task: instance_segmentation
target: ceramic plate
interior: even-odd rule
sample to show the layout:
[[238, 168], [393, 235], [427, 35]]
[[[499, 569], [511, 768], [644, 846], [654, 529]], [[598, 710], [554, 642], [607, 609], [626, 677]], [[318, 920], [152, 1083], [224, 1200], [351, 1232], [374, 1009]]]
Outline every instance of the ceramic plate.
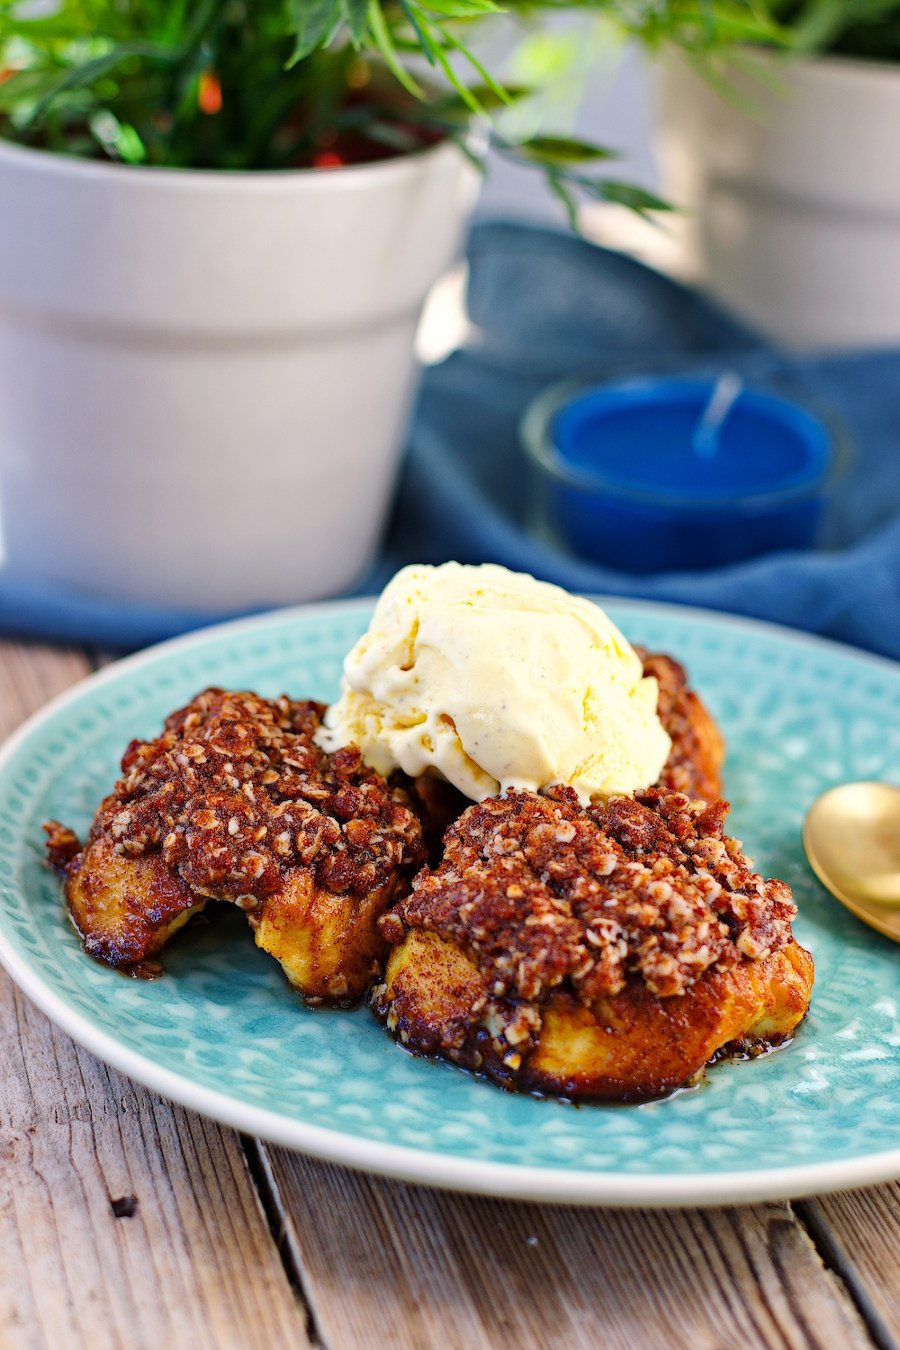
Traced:
[[209, 683], [330, 699], [336, 690], [343, 655], [368, 623], [370, 603], [350, 602], [283, 612], [202, 632], [121, 662], [66, 693], [17, 733], [0, 758], [0, 959], [24, 991], [67, 1032], [111, 1065], [172, 1099], [247, 1132], [341, 1163], [431, 1184], [516, 1197], [590, 1204], [666, 1205], [761, 1200], [867, 1183], [900, 1174], [900, 948], [859, 924], [819, 887], [804, 862], [799, 838], [802, 816], [816, 793], [844, 779], [896, 779], [900, 762], [900, 668], [840, 647], [724, 616], [654, 605], [610, 603], [610, 613], [632, 639], [681, 657], [725, 730], [729, 751], [726, 778], [734, 828], [763, 872], [788, 879], [798, 900], [797, 937], [814, 952], [817, 970], [811, 1013], [790, 1045], [759, 1060], [718, 1065], [700, 1086], [651, 1104], [626, 1107], [582, 1106], [512, 1095], [447, 1064], [415, 1059], [394, 1044], [365, 1008], [350, 1012], [306, 1010], [271, 959], [256, 950], [242, 916], [226, 911], [215, 924], [190, 926], [165, 954], [166, 975], [154, 983], [128, 979], [87, 959], [64, 913], [58, 879], [41, 864], [41, 822], [55, 816], [82, 831], [116, 774], [118, 758], [131, 737], [157, 735], [163, 716]]

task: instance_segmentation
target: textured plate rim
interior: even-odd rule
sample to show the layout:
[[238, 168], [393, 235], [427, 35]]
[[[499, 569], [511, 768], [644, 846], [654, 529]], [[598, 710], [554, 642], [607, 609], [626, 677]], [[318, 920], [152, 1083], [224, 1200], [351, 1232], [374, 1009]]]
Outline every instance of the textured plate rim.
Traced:
[[[584, 1206], [651, 1207], [689, 1207], [783, 1200], [873, 1184], [900, 1178], [900, 1148], [822, 1163], [719, 1173], [621, 1175], [599, 1171], [573, 1171], [457, 1158], [404, 1146], [360, 1139], [337, 1130], [292, 1119], [201, 1086], [122, 1044], [115, 1036], [97, 1028], [89, 1017], [72, 1008], [17, 954], [0, 926], [0, 963], [23, 993], [78, 1044], [121, 1073], [174, 1102], [239, 1131], [329, 1162], [409, 1182], [512, 1199]], [[0, 777], [22, 746], [60, 711], [81, 698], [86, 688], [96, 689], [173, 652], [204, 645], [207, 640], [305, 616], [371, 608], [374, 597], [293, 606], [211, 626], [146, 648], [78, 681], [26, 720], [0, 748]], [[862, 665], [897, 670], [893, 661], [831, 640], [727, 612], [614, 596], [601, 596], [600, 602], [735, 626], [852, 659]]]

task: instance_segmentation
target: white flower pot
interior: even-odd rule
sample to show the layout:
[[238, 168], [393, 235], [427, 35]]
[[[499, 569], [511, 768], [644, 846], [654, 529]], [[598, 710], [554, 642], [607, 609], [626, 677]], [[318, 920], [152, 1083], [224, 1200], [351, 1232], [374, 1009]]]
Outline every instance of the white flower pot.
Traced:
[[664, 193], [689, 212], [684, 225], [684, 270], [697, 277], [712, 293], [771, 336], [790, 345], [832, 347], [900, 342], [900, 66], [829, 57], [791, 63], [764, 61], [774, 89], [742, 78], [737, 82], [757, 115], [723, 100], [681, 62], [669, 60], [660, 67], [658, 127]]
[[375, 549], [391, 493], [415, 382], [414, 335], [426, 292], [455, 259], [477, 190], [477, 173], [452, 143], [381, 163], [324, 172], [234, 173], [171, 171], [93, 163], [0, 143], [0, 516], [6, 567], [14, 574], [113, 598], [222, 610], [308, 599], [337, 592], [361, 577]]

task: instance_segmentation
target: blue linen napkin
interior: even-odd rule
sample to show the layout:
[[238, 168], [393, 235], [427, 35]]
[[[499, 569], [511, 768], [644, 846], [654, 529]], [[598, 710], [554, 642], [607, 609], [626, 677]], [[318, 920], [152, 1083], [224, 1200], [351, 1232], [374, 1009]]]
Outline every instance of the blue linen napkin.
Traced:
[[[579, 590], [669, 600], [755, 616], [833, 637], [900, 658], [900, 351], [788, 359], [700, 296], [629, 259], [559, 232], [499, 222], [475, 226], [470, 241], [469, 312], [477, 334], [465, 349], [425, 372], [394, 512], [382, 555], [355, 593], [375, 592], [404, 561], [497, 561]], [[827, 549], [771, 555], [713, 572], [633, 577], [580, 560], [530, 531], [531, 487], [518, 444], [518, 418], [533, 396], [558, 379], [585, 373], [603, 378], [728, 368], [774, 387], [800, 388], [847, 427], [856, 455], [833, 508]], [[0, 576], [0, 631], [131, 649], [227, 616], [101, 601]]]

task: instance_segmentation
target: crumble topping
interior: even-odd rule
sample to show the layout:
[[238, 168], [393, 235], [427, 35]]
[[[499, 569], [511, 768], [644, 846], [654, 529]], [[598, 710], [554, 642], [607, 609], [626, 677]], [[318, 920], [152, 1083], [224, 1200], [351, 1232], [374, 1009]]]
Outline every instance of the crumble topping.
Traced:
[[[165, 863], [199, 894], [230, 899], [248, 908], [280, 888], [285, 870], [296, 866], [313, 870], [317, 885], [335, 893], [364, 894], [382, 884], [400, 868], [412, 871], [425, 859], [421, 827], [401, 786], [389, 787], [379, 775], [367, 769], [355, 747], [328, 756], [313, 743], [325, 706], [310, 701], [266, 700], [252, 693], [209, 689], [167, 719], [162, 736], [152, 741], [132, 741], [122, 760], [122, 776], [97, 813], [90, 838], [107, 833], [119, 853], [134, 855], [161, 851]], [[52, 822], [48, 828], [51, 859], [64, 866], [74, 854], [72, 833]]]
[[382, 932], [392, 945], [401, 942], [408, 927], [427, 929], [460, 946], [482, 972], [488, 997], [536, 1002], [562, 984], [583, 1003], [619, 993], [634, 976], [661, 999], [684, 994], [705, 971], [763, 958], [791, 942], [791, 920], [797, 912], [788, 885], [756, 875], [739, 842], [724, 835], [727, 804], [692, 801], [686, 794], [653, 788], [633, 798], [619, 796], [582, 810], [573, 790], [559, 786], [539, 795], [518, 791], [471, 806], [447, 833], [443, 861], [434, 869], [423, 869], [413, 884], [413, 893], [381, 920]]
[[47, 836], [46, 845], [47, 861], [54, 870], [64, 872], [70, 862], [81, 852], [81, 844], [76, 834], [69, 828], [56, 821], [49, 821], [42, 826]]
[[697, 696], [689, 687], [687, 673], [679, 662], [664, 654], [650, 652], [637, 645], [636, 650], [642, 661], [645, 675], [655, 677], [658, 685], [658, 715], [672, 742], [671, 751], [656, 785], [694, 797], [718, 796], [721, 790], [716, 765], [709, 762], [709, 750], [703, 744], [698, 730], [699, 702]]

